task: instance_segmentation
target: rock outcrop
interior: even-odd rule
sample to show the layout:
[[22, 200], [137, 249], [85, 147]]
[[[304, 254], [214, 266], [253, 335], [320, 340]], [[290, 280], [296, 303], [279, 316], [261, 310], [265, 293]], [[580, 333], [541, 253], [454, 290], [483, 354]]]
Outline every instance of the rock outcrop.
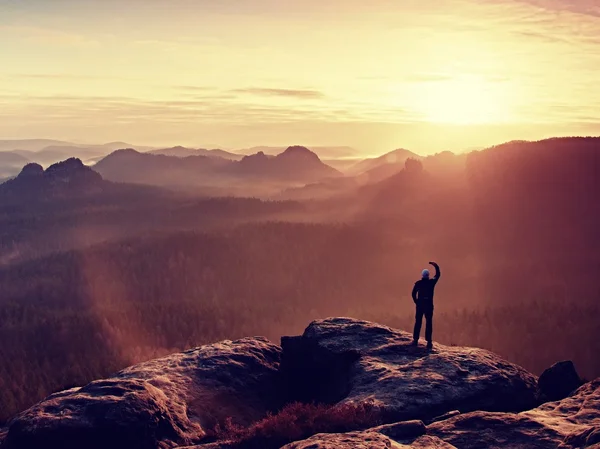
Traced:
[[396, 441], [377, 432], [368, 431], [364, 432], [354, 432], [342, 434], [319, 434], [306, 440], [295, 442], [285, 446], [280, 449], [456, 449], [455, 447], [435, 437], [428, 436], [424, 436], [413, 441], [407, 444], [403, 444]]
[[370, 401], [380, 408], [386, 422], [419, 419], [427, 420], [454, 410], [464, 413], [475, 410], [517, 412], [537, 406], [537, 382], [535, 377], [519, 366], [507, 362], [491, 352], [481, 349], [436, 345], [431, 352], [422, 347], [411, 347], [411, 334], [373, 323], [345, 318], [335, 318], [313, 322], [300, 337], [282, 338], [282, 368], [285, 378], [294, 385], [293, 391], [299, 399], [347, 403]]
[[541, 393], [545, 399], [552, 401], [560, 400], [566, 397], [572, 392], [581, 386], [582, 382], [578, 374], [572, 361], [562, 361], [555, 364], [543, 372], [538, 381], [539, 388]]
[[207, 429], [229, 417], [241, 425], [247, 425], [263, 417], [267, 412], [280, 406], [278, 393], [280, 348], [262, 338], [248, 338], [232, 342], [226, 341], [140, 364], [124, 370], [109, 379], [96, 381], [85, 386], [57, 393], [19, 415], [10, 422], [4, 448], [13, 449], [47, 448], [76, 449], [123, 449], [168, 447], [193, 444], [204, 437]]
[[100, 191], [106, 184], [101, 175], [82, 163], [80, 159], [70, 158], [64, 161], [52, 165], [45, 170], [40, 164], [32, 163], [25, 165], [18, 176], [0, 185], [0, 195], [16, 195], [24, 199], [35, 198], [45, 198], [78, 195]]
[[338, 177], [342, 174], [321, 161], [317, 154], [302, 146], [292, 146], [276, 156], [271, 156], [265, 155], [262, 151], [250, 156], [245, 156], [239, 164], [235, 164], [231, 167], [236, 174], [247, 176], [259, 176], [274, 179], [279, 179], [302, 180], [306, 183], [319, 181], [327, 178]]
[[600, 379], [581, 387], [571, 396], [559, 401], [546, 403], [535, 409], [516, 414], [508, 413], [489, 413], [479, 411], [457, 416], [448, 420], [434, 423], [427, 428], [427, 433], [437, 437], [461, 449], [487, 448], [491, 449], [511, 447], [516, 449], [525, 448], [553, 449], [600, 448]]
[[497, 413], [478, 411], [458, 415], [446, 420], [434, 423], [427, 427], [423, 435], [395, 434], [385, 430], [394, 426], [382, 426], [364, 431], [341, 434], [318, 434], [306, 440], [284, 446], [285, 449], [381, 448], [390, 449], [396, 448], [445, 449], [506, 449], [576, 449], [583, 448], [600, 449], [600, 379], [580, 387], [572, 396], [559, 401], [544, 404], [537, 408], [519, 413]]
[[[282, 337], [282, 349], [261, 337], [216, 343], [130, 367], [107, 379], [54, 394], [11, 420], [7, 434], [0, 428], [0, 446], [4, 449], [56, 448], [65, 449], [151, 449], [181, 447], [215, 449], [254, 448], [252, 440], [245, 439], [242, 445], [228, 434], [220, 441], [211, 441], [209, 429], [229, 419], [242, 426], [249, 426], [289, 402], [298, 400], [324, 402], [332, 404], [371, 404], [376, 409], [375, 420], [365, 425], [353, 420], [351, 426], [337, 427], [337, 432], [352, 430], [347, 433], [322, 433], [285, 445], [283, 449], [432, 449], [526, 448], [551, 449], [600, 448], [600, 379], [582, 386], [563, 400], [538, 405], [538, 380], [525, 370], [481, 349], [435, 345], [433, 351], [410, 346], [411, 335], [382, 325], [346, 318], [333, 318], [313, 322], [300, 337]], [[299, 439], [324, 428], [312, 426], [298, 434], [294, 416], [285, 415], [286, 421], [269, 419], [252, 428], [269, 429], [269, 425], [283, 426]], [[293, 439], [273, 440], [268, 432], [260, 437], [270, 439], [271, 449]], [[374, 422], [387, 424], [363, 430]], [[245, 429], [242, 435], [253, 435]]]
[[44, 169], [40, 164], [34, 163], [28, 163], [22, 169], [18, 176], [20, 178], [33, 178], [44, 175]]

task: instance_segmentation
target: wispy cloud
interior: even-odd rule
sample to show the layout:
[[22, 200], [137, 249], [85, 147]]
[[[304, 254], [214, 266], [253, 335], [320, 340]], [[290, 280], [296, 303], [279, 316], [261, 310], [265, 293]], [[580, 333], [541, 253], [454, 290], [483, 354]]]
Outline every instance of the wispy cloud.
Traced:
[[[208, 99], [156, 100], [114, 96], [87, 96], [56, 95], [19, 97], [18, 101], [13, 97], [7, 97], [10, 101], [0, 113], [0, 117], [14, 120], [19, 117], [29, 117], [28, 121], [50, 122], [60, 120], [69, 120], [72, 126], [86, 122], [103, 122], [107, 123], [127, 121], [133, 123], [151, 122], [162, 123], [198, 123], [245, 124], [270, 122], [275, 123], [286, 123], [310, 120], [344, 121], [367, 120], [394, 121], [398, 122], [412, 119], [410, 112], [397, 108], [380, 108], [376, 104], [356, 103], [351, 102], [314, 105], [309, 106], [301, 104], [291, 107], [281, 104], [268, 105], [258, 101], [242, 101], [239, 97], [233, 100], [212, 98]], [[4, 99], [0, 94], [0, 103]]]
[[558, 43], [563, 44], [570, 44], [571, 42], [570, 40], [564, 37], [544, 33], [540, 32], [528, 31], [515, 31], [516, 36], [521, 38], [534, 39], [547, 43], [554, 44]]
[[260, 96], [267, 96], [288, 97], [300, 99], [321, 99], [327, 97], [324, 93], [317, 90], [301, 89], [264, 88], [263, 87], [253, 87], [249, 88], [232, 89], [232, 92]]
[[127, 80], [127, 78], [118, 77], [76, 74], [58, 73], [19, 73], [15, 74], [7, 74], [3, 77], [17, 79], [40, 79], [45, 80], [68, 81], [79, 81], [102, 80]]
[[202, 86], [182, 85], [178, 85], [170, 87], [174, 90], [191, 93], [199, 93], [213, 91], [214, 91], [218, 89], [216, 87], [206, 86]]
[[82, 47], [95, 47], [99, 46], [99, 42], [92, 38], [83, 34], [69, 32], [55, 28], [34, 26], [22, 25], [0, 25], [0, 34], [6, 34], [7, 36], [18, 37], [37, 44], [73, 46]]
[[600, 6], [596, 0], [511, 0], [520, 3], [535, 6], [548, 11], [559, 12], [568, 12], [593, 17], [600, 18]]

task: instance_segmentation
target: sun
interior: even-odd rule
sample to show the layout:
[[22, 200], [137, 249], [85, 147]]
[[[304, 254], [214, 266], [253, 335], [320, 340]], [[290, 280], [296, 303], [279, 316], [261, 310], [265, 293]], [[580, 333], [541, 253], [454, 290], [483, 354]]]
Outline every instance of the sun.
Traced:
[[488, 81], [479, 77], [467, 76], [460, 76], [441, 81], [424, 83], [416, 88], [414, 111], [425, 121], [432, 123], [454, 124], [459, 125], [491, 123], [498, 123], [506, 120], [508, 115], [507, 104], [507, 93], [501, 83]]

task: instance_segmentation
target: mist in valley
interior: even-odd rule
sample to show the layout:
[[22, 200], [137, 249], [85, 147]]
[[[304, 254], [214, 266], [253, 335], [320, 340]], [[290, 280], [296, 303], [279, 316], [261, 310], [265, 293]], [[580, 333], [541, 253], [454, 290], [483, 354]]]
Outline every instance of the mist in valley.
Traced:
[[0, 421], [6, 419], [52, 392], [105, 376], [133, 363], [219, 340], [261, 335], [277, 342], [280, 336], [299, 334], [310, 320], [332, 316], [352, 316], [410, 331], [415, 317], [410, 291], [430, 259], [440, 262], [444, 275], [436, 291], [434, 339], [442, 343], [487, 348], [537, 374], [557, 360], [572, 359], [583, 377], [600, 377], [599, 287], [597, 282], [600, 208], [592, 193], [600, 191], [600, 138], [563, 138], [532, 142], [513, 142], [465, 154], [441, 153], [426, 157], [401, 149], [381, 157], [327, 165], [317, 151], [298, 146], [248, 154], [175, 151], [109, 149], [95, 162], [67, 158], [36, 166], [35, 160], [0, 187]]

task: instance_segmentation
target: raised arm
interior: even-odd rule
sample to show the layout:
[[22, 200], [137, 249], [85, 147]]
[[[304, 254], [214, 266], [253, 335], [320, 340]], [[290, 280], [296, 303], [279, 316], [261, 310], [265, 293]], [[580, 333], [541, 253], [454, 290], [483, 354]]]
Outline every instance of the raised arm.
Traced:
[[434, 266], [434, 267], [436, 271], [436, 275], [435, 273], [434, 279], [437, 280], [440, 278], [441, 274], [440, 268], [438, 264], [435, 262], [429, 262], [430, 265]]

